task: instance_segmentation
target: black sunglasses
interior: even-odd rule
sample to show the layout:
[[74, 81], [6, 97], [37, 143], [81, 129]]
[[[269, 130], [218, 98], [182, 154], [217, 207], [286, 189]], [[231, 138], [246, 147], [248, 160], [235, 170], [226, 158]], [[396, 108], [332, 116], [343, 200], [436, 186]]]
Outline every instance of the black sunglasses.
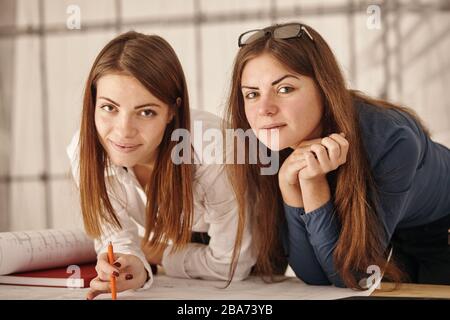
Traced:
[[271, 36], [275, 39], [285, 39], [298, 38], [305, 34], [313, 41], [315, 41], [308, 31], [305, 26], [297, 23], [291, 23], [293, 24], [288, 24], [277, 26], [272, 30], [270, 30], [270, 27], [262, 29], [256, 29], [247, 31], [243, 33], [239, 36], [238, 42], [238, 46], [242, 47], [255, 41], [263, 37]]

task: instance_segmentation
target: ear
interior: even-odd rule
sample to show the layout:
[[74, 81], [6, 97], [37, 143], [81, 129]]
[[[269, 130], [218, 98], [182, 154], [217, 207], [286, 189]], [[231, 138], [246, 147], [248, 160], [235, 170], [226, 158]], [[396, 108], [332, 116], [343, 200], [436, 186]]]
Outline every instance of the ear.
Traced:
[[181, 106], [182, 101], [183, 100], [179, 97], [178, 96], [173, 107], [171, 108], [169, 108], [169, 114], [170, 112], [169, 118], [167, 122], [168, 123], [170, 123], [173, 119], [175, 115], [177, 109]]
[[169, 108], [169, 114], [168, 118], [167, 123], [168, 124], [172, 121], [175, 116], [176, 110], [174, 107], [170, 107], [172, 108]]

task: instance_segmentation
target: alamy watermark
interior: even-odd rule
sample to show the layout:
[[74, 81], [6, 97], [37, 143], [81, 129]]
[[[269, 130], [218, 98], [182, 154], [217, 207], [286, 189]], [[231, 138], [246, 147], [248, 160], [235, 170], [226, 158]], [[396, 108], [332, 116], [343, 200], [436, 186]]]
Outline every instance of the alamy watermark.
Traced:
[[[172, 162], [175, 164], [200, 164], [261, 164], [261, 175], [274, 175], [278, 172], [279, 166], [279, 155], [277, 151], [270, 151], [268, 147], [272, 150], [278, 150], [279, 142], [279, 130], [260, 130], [257, 137], [252, 129], [229, 129], [221, 130], [217, 128], [208, 128], [204, 130], [202, 121], [194, 121], [192, 133], [185, 129], [177, 129], [172, 132], [171, 141], [178, 141], [177, 145], [173, 148], [171, 155]], [[248, 144], [248, 153], [246, 150], [246, 140]], [[192, 146], [194, 150], [195, 155], [192, 154]]]
[[366, 273], [370, 274], [369, 278], [364, 278], [359, 281], [359, 286], [360, 284], [361, 288], [367, 289], [371, 288], [376, 285], [376, 289], [380, 289], [380, 286], [382, 275], [380, 267], [376, 265], [371, 265], [367, 267]]
[[379, 5], [369, 5], [367, 8], [366, 12], [368, 15], [366, 22], [366, 25], [369, 30], [377, 29], [381, 29], [381, 9]]
[[66, 12], [69, 16], [67, 18], [66, 23], [66, 27], [71, 30], [80, 30], [81, 28], [81, 10], [79, 6], [77, 5], [68, 5], [66, 11]]
[[66, 280], [66, 287], [69, 288], [83, 288], [84, 286], [84, 279], [81, 278], [81, 270], [79, 266], [77, 265], [69, 265], [66, 270], [66, 273], [71, 274]]

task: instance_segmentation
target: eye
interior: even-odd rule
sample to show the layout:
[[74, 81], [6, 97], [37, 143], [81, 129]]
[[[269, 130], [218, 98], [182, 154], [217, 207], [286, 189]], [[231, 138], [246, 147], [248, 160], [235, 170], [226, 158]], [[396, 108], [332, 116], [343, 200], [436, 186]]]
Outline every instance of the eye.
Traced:
[[156, 115], [156, 114], [153, 110], [149, 109], [141, 110], [139, 114], [144, 117], [151, 117]]
[[253, 99], [257, 97], [258, 93], [253, 91], [249, 92], [245, 94], [245, 99]]
[[102, 105], [100, 108], [105, 111], [110, 113], [114, 111], [115, 109], [115, 107], [111, 105]]
[[278, 91], [280, 93], [289, 93], [293, 91], [294, 89], [294, 88], [286, 86], [281, 87]]

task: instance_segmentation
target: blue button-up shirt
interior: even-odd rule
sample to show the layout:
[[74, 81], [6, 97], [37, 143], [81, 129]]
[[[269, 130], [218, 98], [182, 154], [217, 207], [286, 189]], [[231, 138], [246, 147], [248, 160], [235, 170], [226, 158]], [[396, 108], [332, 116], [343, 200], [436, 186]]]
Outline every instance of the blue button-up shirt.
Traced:
[[[397, 110], [383, 109], [359, 102], [355, 107], [358, 113], [363, 143], [368, 157], [378, 191], [377, 214], [385, 233], [380, 235], [380, 242], [386, 249], [394, 232], [398, 228], [413, 227], [429, 223], [450, 214], [450, 149], [431, 140], [410, 116]], [[312, 212], [305, 214], [304, 208], [296, 208], [284, 205], [286, 220], [282, 233], [283, 241], [288, 257], [289, 264], [298, 277], [308, 284], [320, 285], [333, 284], [337, 286], [345, 286], [337, 273], [333, 260], [333, 253], [336, 246], [340, 231], [339, 221], [334, 212], [332, 199]], [[328, 178], [335, 175], [331, 173]]]

